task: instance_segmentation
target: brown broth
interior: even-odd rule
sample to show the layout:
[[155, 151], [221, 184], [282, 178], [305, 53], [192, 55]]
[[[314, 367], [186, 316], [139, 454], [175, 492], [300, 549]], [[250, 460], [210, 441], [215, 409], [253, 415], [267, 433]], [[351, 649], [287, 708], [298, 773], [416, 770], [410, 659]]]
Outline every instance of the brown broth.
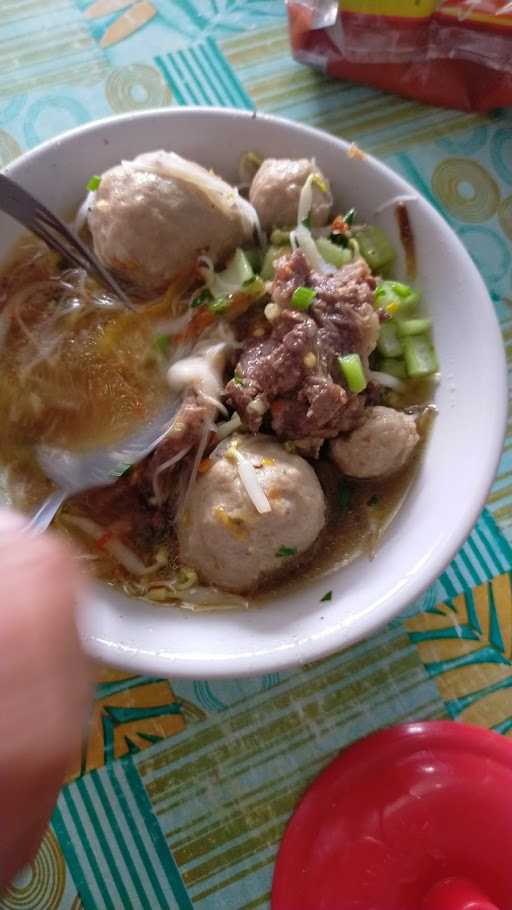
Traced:
[[[165, 363], [153, 344], [159, 321], [175, 317], [175, 300], [170, 293], [138, 313], [78, 306], [67, 315], [59, 315], [53, 282], [60, 274], [58, 258], [36, 239], [24, 237], [0, 274], [0, 339], [3, 309], [11, 304], [15, 294], [29, 293], [9, 323], [0, 358], [0, 493], [15, 506], [29, 511], [49, 493], [51, 486], [38, 467], [34, 449], [40, 443], [79, 449], [120, 438], [155, 410], [166, 394]], [[327, 524], [314, 546], [302, 556], [288, 560], [281, 571], [262, 584], [250, 603], [258, 606], [275, 594], [293, 591], [306, 580], [327, 575], [363, 554], [373, 555], [380, 536], [399, 509], [414, 477], [428, 431], [424, 426], [423, 441], [414, 460], [399, 474], [387, 480], [361, 482], [345, 480], [325, 456], [313, 464], [327, 498]], [[93, 519], [110, 533], [114, 533], [149, 566], [163, 545], [167, 553], [166, 566], [152, 577], [156, 583], [178, 567], [178, 547], [169, 516], [148, 504], [135, 469], [109, 488], [91, 491], [69, 501], [56, 521], [57, 529], [77, 541], [93, 575], [130, 593], [137, 593], [137, 582], [106, 553], [103, 539], [97, 544], [66, 523], [70, 515]], [[404, 408], [429, 402], [432, 390], [430, 383], [409, 383], [406, 396], [386, 393], [383, 403]], [[48, 328], [55, 327], [66, 337], [47, 358], [31, 366], [30, 362], [44, 343]]]

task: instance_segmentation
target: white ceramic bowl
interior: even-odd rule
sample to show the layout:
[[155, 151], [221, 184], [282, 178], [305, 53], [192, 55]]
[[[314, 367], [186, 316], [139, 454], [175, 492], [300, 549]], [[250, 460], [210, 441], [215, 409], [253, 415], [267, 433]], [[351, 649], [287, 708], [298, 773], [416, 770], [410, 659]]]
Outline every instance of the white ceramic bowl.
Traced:
[[[97, 587], [81, 612], [82, 631], [87, 650], [97, 659], [138, 672], [162, 676], [211, 677], [255, 675], [315, 660], [365, 637], [405, 608], [441, 573], [469, 533], [485, 501], [496, 470], [504, 434], [507, 392], [502, 342], [493, 307], [479, 273], [458, 239], [434, 209], [397, 175], [375, 159], [348, 157], [345, 142], [295, 123], [246, 112], [209, 109], [184, 109], [147, 112], [96, 122], [51, 141], [15, 161], [6, 172], [57, 212], [66, 213], [79, 203], [89, 178], [121, 160], [152, 149], [167, 148], [213, 168], [229, 180], [236, 181], [239, 154], [252, 148], [267, 156], [314, 157], [330, 179], [342, 210], [354, 205], [363, 216], [387, 227], [399, 247], [392, 205], [375, 218], [375, 212], [397, 195], [413, 197], [408, 206], [417, 247], [418, 283], [434, 322], [435, 338], [443, 376], [435, 397], [439, 411], [421, 469], [403, 507], [387, 533], [374, 561], [359, 560], [331, 576], [305, 584], [299, 592], [277, 598], [262, 609], [217, 613], [193, 613], [175, 608], [158, 607], [127, 598], [107, 587]], [[0, 216], [0, 258], [4, 257], [15, 237], [16, 227], [6, 216]], [[321, 603], [321, 596], [332, 588], [332, 602]]]

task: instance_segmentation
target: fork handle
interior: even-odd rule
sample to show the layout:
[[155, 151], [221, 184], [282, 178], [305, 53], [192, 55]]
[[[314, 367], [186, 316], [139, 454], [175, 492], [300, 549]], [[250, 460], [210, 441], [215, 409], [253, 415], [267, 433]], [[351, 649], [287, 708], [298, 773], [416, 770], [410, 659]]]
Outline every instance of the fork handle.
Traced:
[[61, 490], [58, 490], [47, 498], [42, 505], [37, 511], [27, 526], [25, 530], [34, 535], [42, 533], [48, 528], [61, 506], [68, 497], [69, 494]]

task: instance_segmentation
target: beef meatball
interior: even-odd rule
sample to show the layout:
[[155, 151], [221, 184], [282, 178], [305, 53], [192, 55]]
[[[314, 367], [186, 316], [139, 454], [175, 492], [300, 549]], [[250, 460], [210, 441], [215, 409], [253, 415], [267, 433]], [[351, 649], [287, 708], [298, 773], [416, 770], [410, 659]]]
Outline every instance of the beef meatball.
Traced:
[[249, 198], [259, 216], [261, 227], [268, 231], [275, 227], [295, 227], [297, 222], [298, 204], [301, 190], [310, 174], [317, 174], [325, 187], [325, 192], [315, 183], [312, 188], [311, 225], [317, 227], [325, 226], [329, 219], [333, 202], [329, 183], [312, 160], [304, 159], [293, 160], [267, 158], [263, 161], [254, 178], [250, 187]]
[[416, 424], [414, 417], [388, 407], [376, 406], [366, 409], [364, 422], [349, 434], [341, 435], [330, 443], [330, 454], [332, 459], [343, 474], [360, 479], [382, 477], [390, 475], [403, 468], [411, 456], [419, 440]]
[[[325, 524], [325, 498], [315, 472], [303, 458], [287, 452], [279, 443], [263, 435], [239, 435], [220, 445], [212, 457], [212, 468], [198, 477], [186, 509], [178, 521], [178, 536], [181, 562], [194, 568], [205, 582], [233, 592], [246, 592], [254, 589], [264, 576], [282, 567], [290, 557], [309, 549]], [[271, 508], [262, 514], [255, 508], [241, 480], [238, 461], [240, 457], [253, 465], [260, 485], [266, 495]]]
[[237, 190], [203, 168], [172, 153], [160, 151], [140, 155], [132, 161], [125, 161], [109, 170], [103, 175], [88, 217], [95, 252], [106, 267], [128, 284], [149, 295], [165, 289], [176, 273], [192, 267], [199, 253], [207, 254], [215, 263], [224, 259], [238, 246], [251, 239], [256, 217], [249, 204], [239, 196]]

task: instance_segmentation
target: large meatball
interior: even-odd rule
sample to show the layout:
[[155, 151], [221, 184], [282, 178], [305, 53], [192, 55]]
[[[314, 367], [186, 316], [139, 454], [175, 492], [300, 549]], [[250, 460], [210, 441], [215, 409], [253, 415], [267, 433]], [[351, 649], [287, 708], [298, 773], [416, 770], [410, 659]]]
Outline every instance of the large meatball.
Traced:
[[314, 182], [312, 190], [311, 224], [316, 227], [324, 226], [328, 222], [333, 202], [329, 183], [314, 162], [307, 159], [292, 160], [267, 158], [263, 161], [251, 184], [249, 195], [250, 200], [257, 212], [263, 229], [270, 230], [274, 227], [295, 227], [297, 223], [298, 204], [301, 191], [308, 177], [316, 173], [325, 187], [325, 192]]
[[411, 456], [419, 440], [416, 424], [414, 417], [388, 407], [377, 406], [366, 409], [364, 423], [349, 434], [340, 436], [330, 443], [331, 458], [342, 472], [349, 476], [362, 479], [388, 476], [403, 468]]
[[[212, 467], [199, 477], [194, 487], [186, 510], [177, 524], [181, 563], [194, 567], [204, 581], [229, 591], [242, 592], [254, 589], [262, 577], [286, 564], [286, 560], [312, 546], [325, 523], [325, 501], [322, 489], [314, 471], [304, 459], [288, 452], [276, 441], [262, 435], [239, 435], [221, 445], [214, 454]], [[270, 511], [260, 514], [252, 503], [241, 480], [237, 455], [233, 449], [254, 466], [258, 480], [268, 499]]]
[[193, 266], [199, 253], [207, 254], [215, 262], [223, 259], [237, 247], [251, 238], [256, 218], [249, 204], [239, 196], [237, 191], [222, 180], [198, 165], [181, 158], [177, 154], [160, 151], [139, 155], [133, 162], [125, 161], [109, 170], [103, 175], [88, 217], [95, 251], [104, 265], [127, 283], [149, 294], [164, 290], [176, 273]]

